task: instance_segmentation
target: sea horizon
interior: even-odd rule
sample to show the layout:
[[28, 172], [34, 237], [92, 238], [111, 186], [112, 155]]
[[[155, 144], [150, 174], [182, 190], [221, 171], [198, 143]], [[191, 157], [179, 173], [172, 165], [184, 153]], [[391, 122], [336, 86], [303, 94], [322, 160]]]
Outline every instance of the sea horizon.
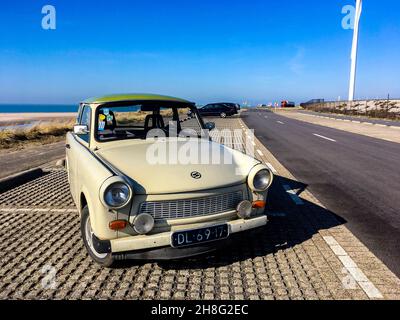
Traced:
[[[32, 104], [26, 103], [27, 104], [19, 103], [0, 103], [0, 113], [36, 113], [67, 113], [71, 112], [74, 113], [78, 111], [79, 103], [73, 104], [50, 104], [30, 103]], [[250, 108], [253, 106], [247, 106]]]
[[30, 104], [14, 103], [0, 103], [0, 113], [45, 113], [54, 112], [58, 113], [69, 112], [77, 112], [79, 104], [46, 104], [34, 103]]

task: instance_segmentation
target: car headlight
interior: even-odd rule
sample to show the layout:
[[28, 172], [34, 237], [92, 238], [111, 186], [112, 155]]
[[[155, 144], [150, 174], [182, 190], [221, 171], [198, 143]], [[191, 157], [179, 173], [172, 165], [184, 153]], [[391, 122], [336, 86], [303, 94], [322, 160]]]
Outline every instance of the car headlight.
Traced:
[[260, 164], [260, 165], [255, 166], [251, 171], [249, 175], [248, 182], [249, 186], [253, 191], [260, 192], [266, 191], [271, 185], [273, 180], [273, 173], [265, 166]]
[[130, 193], [129, 187], [125, 184], [117, 182], [111, 185], [107, 188], [105, 193], [104, 195], [104, 199], [107, 205], [111, 207], [120, 207], [127, 203], [129, 199]]
[[260, 190], [266, 190], [268, 187], [270, 183], [270, 178], [271, 178], [269, 170], [263, 169], [265, 170], [260, 170], [255, 176], [253, 180], [253, 184], [255, 189]]
[[119, 209], [124, 207], [130, 201], [132, 196], [132, 192], [130, 187], [124, 180], [119, 177], [112, 177], [105, 182], [102, 187], [100, 193], [100, 198], [105, 206], [114, 209]]

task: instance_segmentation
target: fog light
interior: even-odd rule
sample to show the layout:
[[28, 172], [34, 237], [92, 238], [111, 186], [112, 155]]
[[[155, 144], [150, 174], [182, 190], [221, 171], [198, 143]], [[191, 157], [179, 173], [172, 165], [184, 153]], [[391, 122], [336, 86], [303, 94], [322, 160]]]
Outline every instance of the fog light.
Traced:
[[246, 200], [241, 202], [240, 202], [237, 207], [237, 213], [239, 217], [243, 219], [247, 219], [250, 218], [252, 211], [252, 204], [250, 201]]
[[145, 214], [140, 214], [135, 218], [134, 223], [134, 229], [137, 233], [142, 234], [146, 234], [152, 230], [154, 226], [154, 219], [151, 215], [144, 213]]

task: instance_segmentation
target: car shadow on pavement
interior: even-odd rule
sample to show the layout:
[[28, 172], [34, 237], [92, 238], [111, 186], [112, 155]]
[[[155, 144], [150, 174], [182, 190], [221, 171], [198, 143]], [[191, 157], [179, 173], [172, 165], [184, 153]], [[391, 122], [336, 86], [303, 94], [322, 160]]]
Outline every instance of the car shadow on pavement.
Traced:
[[211, 268], [231, 265], [233, 263], [264, 256], [275, 253], [280, 250], [294, 247], [310, 239], [320, 230], [328, 229], [346, 223], [346, 221], [332, 212], [322, 207], [302, 198], [303, 205], [296, 204], [283, 186], [290, 186], [292, 190], [296, 190], [299, 195], [308, 187], [305, 184], [279, 176], [276, 176], [268, 196], [268, 208], [266, 212], [268, 216], [269, 221], [266, 226], [250, 232], [246, 232], [239, 234], [228, 244], [212, 253], [194, 258], [180, 260], [156, 262], [160, 267], [167, 270], [186, 269], [198, 269]]

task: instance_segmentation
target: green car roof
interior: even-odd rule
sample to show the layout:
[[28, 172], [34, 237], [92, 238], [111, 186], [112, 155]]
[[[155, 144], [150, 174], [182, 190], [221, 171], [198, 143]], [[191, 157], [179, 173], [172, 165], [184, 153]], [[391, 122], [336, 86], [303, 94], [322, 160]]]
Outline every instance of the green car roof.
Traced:
[[147, 101], [145, 100], [154, 101], [170, 101], [186, 103], [191, 103], [190, 101], [174, 97], [162, 95], [150, 94], [142, 94], [122, 94], [108, 95], [97, 97], [90, 98], [83, 101], [83, 103], [104, 103], [124, 101], [133, 101], [138, 100]]

